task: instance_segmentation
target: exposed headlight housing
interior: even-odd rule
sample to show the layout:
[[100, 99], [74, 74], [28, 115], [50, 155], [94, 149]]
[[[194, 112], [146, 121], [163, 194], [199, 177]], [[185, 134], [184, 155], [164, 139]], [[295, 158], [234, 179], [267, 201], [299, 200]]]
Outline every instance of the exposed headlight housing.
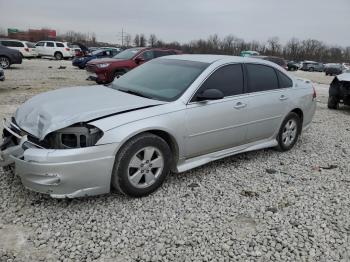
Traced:
[[109, 66], [111, 64], [109, 63], [104, 63], [100, 64], [97, 64], [97, 67], [101, 68], [105, 68]]
[[94, 146], [97, 142], [103, 135], [102, 131], [96, 127], [85, 123], [80, 123], [69, 127], [61, 129], [51, 133], [45, 138], [43, 142], [45, 143], [46, 147], [54, 149], [63, 149], [82, 148], [87, 147]]

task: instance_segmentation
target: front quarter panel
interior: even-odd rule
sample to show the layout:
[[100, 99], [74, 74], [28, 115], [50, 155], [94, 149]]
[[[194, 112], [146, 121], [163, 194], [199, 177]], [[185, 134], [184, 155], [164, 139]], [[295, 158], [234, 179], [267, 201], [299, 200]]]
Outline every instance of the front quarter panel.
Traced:
[[184, 150], [183, 139], [187, 132], [185, 122], [185, 105], [178, 103], [171, 103], [163, 105], [139, 110], [131, 112], [117, 115], [99, 120], [90, 123], [104, 131], [104, 135], [97, 143], [97, 145], [104, 144], [115, 143], [117, 142], [122, 146], [126, 141], [140, 133], [155, 130], [165, 132], [171, 136], [176, 143], [180, 159], [183, 155]]

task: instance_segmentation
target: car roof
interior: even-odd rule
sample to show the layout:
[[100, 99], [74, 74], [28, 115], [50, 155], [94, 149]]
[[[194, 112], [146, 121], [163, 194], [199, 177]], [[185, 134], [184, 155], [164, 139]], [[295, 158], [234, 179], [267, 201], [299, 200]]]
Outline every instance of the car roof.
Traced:
[[222, 60], [223, 62], [244, 63], [255, 63], [264, 64], [276, 67], [277, 64], [274, 63], [267, 60], [260, 59], [256, 58], [246, 57], [237, 56], [221, 55], [206, 55], [200, 54], [202, 55], [196, 54], [179, 54], [181, 55], [177, 55], [165, 56], [164, 59], [174, 59], [192, 61], [196, 62], [211, 63], [209, 64]]

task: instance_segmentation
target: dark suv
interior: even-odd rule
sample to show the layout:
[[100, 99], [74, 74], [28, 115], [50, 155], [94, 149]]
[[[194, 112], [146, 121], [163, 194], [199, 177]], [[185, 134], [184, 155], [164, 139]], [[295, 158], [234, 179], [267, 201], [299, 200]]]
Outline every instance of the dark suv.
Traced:
[[182, 52], [178, 50], [171, 49], [155, 48], [148, 48], [141, 47], [137, 48], [133, 48], [125, 50], [118, 54], [112, 58], [95, 59], [91, 61], [86, 64], [86, 69], [90, 80], [95, 80], [99, 84], [107, 84], [112, 82], [114, 78], [122, 75], [132, 69], [143, 63], [158, 57], [170, 55], [181, 54]]
[[329, 89], [328, 108], [331, 109], [336, 109], [339, 107], [339, 103], [342, 103], [350, 106], [350, 72], [345, 72], [345, 73], [335, 76], [335, 77], [331, 83]]
[[342, 73], [343, 72], [343, 68], [342, 64], [330, 64], [326, 65], [326, 66], [324, 70], [326, 76], [328, 75], [332, 76], [334, 75], [338, 75]]
[[280, 66], [286, 70], [288, 69], [286, 62], [283, 58], [272, 56], [251, 56], [249, 57], [256, 58], [266, 60], [274, 63]]
[[0, 45], [0, 66], [4, 69], [9, 68], [11, 64], [21, 64], [22, 62], [22, 56], [20, 52], [21, 51], [11, 49], [4, 46]]
[[304, 61], [302, 64], [301, 70], [305, 71], [314, 72], [312, 71], [323, 72], [324, 70], [324, 65], [321, 63], [316, 62], [312, 61]]

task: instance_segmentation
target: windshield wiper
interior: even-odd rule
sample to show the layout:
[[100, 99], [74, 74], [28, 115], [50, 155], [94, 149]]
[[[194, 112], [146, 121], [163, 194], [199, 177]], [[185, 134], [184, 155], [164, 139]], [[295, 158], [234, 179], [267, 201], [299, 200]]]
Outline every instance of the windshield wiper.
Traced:
[[150, 96], [148, 96], [142, 93], [136, 91], [124, 89], [116, 89], [119, 91], [131, 94], [142, 97], [152, 99], [154, 99]]

